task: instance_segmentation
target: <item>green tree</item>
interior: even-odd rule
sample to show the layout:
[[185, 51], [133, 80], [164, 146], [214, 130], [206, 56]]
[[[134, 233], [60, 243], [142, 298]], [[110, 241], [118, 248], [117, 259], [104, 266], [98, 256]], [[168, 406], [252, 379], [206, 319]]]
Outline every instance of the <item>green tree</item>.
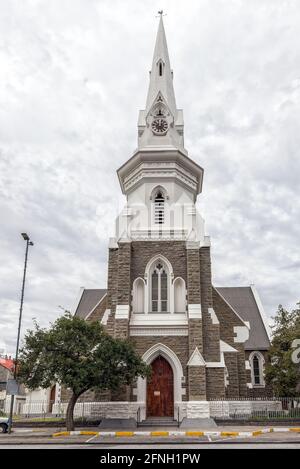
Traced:
[[87, 322], [80, 318], [72, 316], [68, 313], [56, 320], [48, 330], [40, 328], [35, 322], [35, 328], [27, 332], [18, 362], [18, 379], [30, 389], [35, 389], [39, 387], [48, 388], [54, 383], [58, 383], [72, 390], [72, 395], [68, 404], [66, 416], [67, 430], [74, 430], [73, 412], [76, 402], [81, 395], [88, 390], [115, 390], [124, 385], [132, 384], [138, 376], [146, 377], [149, 373], [149, 369], [135, 351], [132, 344], [126, 340], [115, 339], [106, 333], [98, 322]]
[[295, 348], [300, 338], [300, 302], [293, 311], [288, 311], [279, 305], [278, 310], [274, 318], [274, 322], [271, 346], [269, 353], [269, 362], [266, 368], [266, 382], [272, 386], [275, 395], [279, 397], [295, 397], [300, 396], [300, 364], [297, 357], [300, 357]]

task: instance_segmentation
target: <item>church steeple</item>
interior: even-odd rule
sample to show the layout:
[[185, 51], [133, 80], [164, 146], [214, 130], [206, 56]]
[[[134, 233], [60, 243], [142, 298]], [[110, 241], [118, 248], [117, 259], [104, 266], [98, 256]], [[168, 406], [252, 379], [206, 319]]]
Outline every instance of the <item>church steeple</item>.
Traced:
[[184, 150], [183, 137], [183, 117], [182, 110], [177, 109], [173, 84], [173, 73], [171, 69], [167, 44], [162, 15], [160, 11], [160, 16], [150, 75], [150, 79], [145, 110], [140, 111], [138, 123], [138, 148], [145, 148], [152, 147], [174, 148]]
[[176, 113], [176, 104], [173, 83], [173, 73], [171, 69], [166, 38], [162, 15], [160, 11], [160, 17], [154, 52], [153, 56], [152, 67], [150, 74], [150, 80], [146, 105], [146, 111], [148, 113], [159, 93], [161, 93], [174, 116]]

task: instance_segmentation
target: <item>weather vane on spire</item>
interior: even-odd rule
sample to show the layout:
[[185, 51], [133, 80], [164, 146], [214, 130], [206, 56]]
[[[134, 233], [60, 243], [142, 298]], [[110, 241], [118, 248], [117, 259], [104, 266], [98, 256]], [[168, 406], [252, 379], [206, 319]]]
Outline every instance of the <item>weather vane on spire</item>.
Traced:
[[155, 16], [158, 17], [166, 16], [166, 14], [164, 14], [163, 10], [159, 10], [158, 13], [159, 16]]

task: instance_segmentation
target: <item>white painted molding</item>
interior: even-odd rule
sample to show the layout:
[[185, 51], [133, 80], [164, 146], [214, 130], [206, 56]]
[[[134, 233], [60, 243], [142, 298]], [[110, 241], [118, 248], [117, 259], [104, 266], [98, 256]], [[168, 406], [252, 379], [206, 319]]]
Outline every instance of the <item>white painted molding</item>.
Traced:
[[251, 368], [249, 360], [245, 360], [245, 369], [247, 370], [251, 370]]
[[107, 325], [107, 322], [111, 311], [110, 309], [106, 309], [100, 322], [103, 325]]
[[208, 308], [208, 312], [210, 315], [212, 320], [212, 324], [219, 324], [219, 321], [215, 312], [213, 308]]
[[109, 237], [109, 249], [118, 249], [119, 246], [118, 245], [115, 237], [111, 237], [110, 239]]
[[188, 304], [188, 315], [189, 319], [202, 319], [202, 317], [201, 304]]
[[220, 341], [220, 351], [223, 352], [230, 352], [230, 353], [232, 352], [237, 353], [238, 351], [234, 348], [225, 342], [221, 340]]
[[115, 318], [116, 319], [129, 319], [129, 306], [128, 304], [126, 305], [117, 305], [116, 309]]
[[234, 337], [234, 342], [237, 343], [242, 343], [246, 342], [249, 338], [249, 329], [246, 325], [244, 326], [234, 326], [234, 332], [236, 335], [236, 337]]
[[196, 347], [191, 356], [187, 364], [187, 366], [204, 366], [206, 365], [205, 361], [198, 348], [199, 347]]
[[163, 327], [150, 327], [152, 328], [132, 327], [131, 325], [130, 330], [130, 336], [164, 336], [188, 336], [188, 329], [187, 327], [183, 328], [179, 328], [173, 327], [175, 328]]
[[187, 241], [186, 244], [186, 248], [187, 250], [192, 249], [199, 249], [200, 247], [200, 242], [198, 241]]
[[253, 389], [253, 387], [252, 383], [247, 383], [247, 387], [250, 389]]
[[150, 313], [146, 314], [140, 313], [132, 313], [130, 320], [130, 327], [146, 327], [150, 328], [155, 327], [164, 327], [173, 328], [178, 327], [182, 328], [183, 327], [188, 326], [188, 319], [186, 313]]
[[206, 367], [209, 368], [226, 368], [225, 363], [221, 361], [222, 362], [206, 362]]
[[220, 354], [220, 362], [206, 362], [206, 367], [209, 368], [226, 368], [224, 356], [224, 352], [221, 351]]
[[204, 239], [201, 241], [200, 246], [201, 247], [210, 247], [211, 245], [210, 236], [204, 236]]

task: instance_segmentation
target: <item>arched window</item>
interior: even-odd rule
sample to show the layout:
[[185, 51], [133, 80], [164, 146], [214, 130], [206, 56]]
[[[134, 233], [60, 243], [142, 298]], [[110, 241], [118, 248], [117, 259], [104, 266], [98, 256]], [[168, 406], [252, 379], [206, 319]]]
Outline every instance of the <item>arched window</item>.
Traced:
[[168, 272], [166, 265], [162, 262], [159, 259], [154, 265], [151, 272], [151, 286], [150, 293], [151, 291], [150, 307], [151, 312], [167, 312], [168, 310], [169, 289]]
[[138, 278], [134, 281], [133, 286], [133, 302], [132, 304], [134, 313], [143, 313], [145, 312], [144, 303], [144, 285], [145, 287], [144, 281], [142, 278]]
[[251, 369], [251, 377], [252, 385], [255, 386], [264, 386], [264, 360], [263, 355], [259, 352], [252, 352], [252, 353], [249, 358]]
[[174, 284], [174, 311], [180, 313], [182, 313], [186, 311], [186, 292], [185, 283], [183, 279], [179, 277], [175, 279]]
[[158, 225], [164, 224], [165, 212], [165, 199], [163, 193], [159, 190], [156, 194], [154, 200], [154, 220], [155, 224], [160, 224]]

